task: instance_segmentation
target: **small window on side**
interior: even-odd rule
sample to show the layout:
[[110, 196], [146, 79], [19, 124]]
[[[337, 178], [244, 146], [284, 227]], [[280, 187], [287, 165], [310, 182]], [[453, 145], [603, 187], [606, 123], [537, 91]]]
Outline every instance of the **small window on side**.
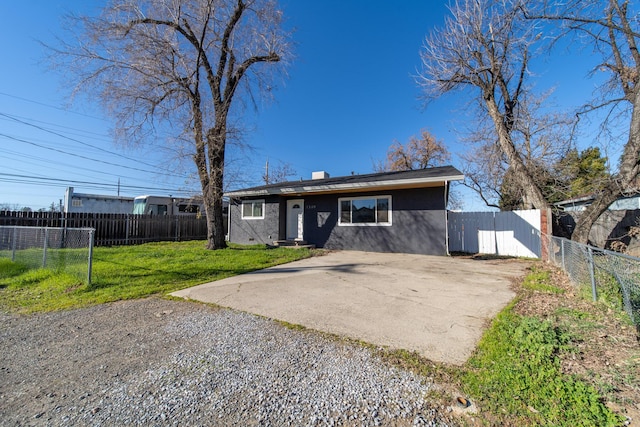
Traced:
[[241, 208], [242, 215], [242, 219], [264, 219], [264, 200], [248, 200], [242, 202], [242, 210]]

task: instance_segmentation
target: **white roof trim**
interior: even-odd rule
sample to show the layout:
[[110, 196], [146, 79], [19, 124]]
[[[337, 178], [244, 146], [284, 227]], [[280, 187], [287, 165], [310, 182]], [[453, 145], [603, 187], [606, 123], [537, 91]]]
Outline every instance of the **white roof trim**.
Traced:
[[415, 184], [421, 184], [441, 182], [444, 184], [449, 181], [461, 180], [464, 179], [464, 175], [455, 175], [451, 176], [444, 176], [424, 178], [402, 179], [353, 183], [335, 184], [322, 185], [321, 183], [310, 185], [281, 187], [270, 189], [232, 191], [224, 194], [231, 197], [250, 196], [281, 195], [303, 193], [312, 193], [332, 191], [358, 190], [370, 188], [374, 189], [378, 187], [397, 187]]

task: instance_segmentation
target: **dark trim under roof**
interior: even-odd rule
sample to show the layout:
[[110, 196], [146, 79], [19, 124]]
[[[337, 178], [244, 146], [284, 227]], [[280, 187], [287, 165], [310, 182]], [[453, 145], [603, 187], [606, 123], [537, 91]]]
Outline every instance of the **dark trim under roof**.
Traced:
[[356, 175], [310, 180], [292, 181], [231, 191], [224, 194], [229, 197], [244, 197], [274, 195], [298, 195], [312, 193], [330, 193], [354, 191], [364, 191], [382, 189], [407, 188], [416, 188], [436, 186], [443, 186], [446, 182], [464, 179], [464, 175], [458, 170], [452, 166], [437, 167], [417, 170]]

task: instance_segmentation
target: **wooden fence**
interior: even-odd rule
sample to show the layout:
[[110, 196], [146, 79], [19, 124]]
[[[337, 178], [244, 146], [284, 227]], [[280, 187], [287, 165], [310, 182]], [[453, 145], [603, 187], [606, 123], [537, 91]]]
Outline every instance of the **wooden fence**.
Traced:
[[131, 245], [159, 241], [180, 241], [206, 239], [207, 235], [207, 225], [205, 217], [187, 216], [169, 216], [147, 215], [116, 214], [80, 213], [40, 212], [0, 211], [0, 225], [14, 226], [75, 228], [95, 228], [95, 246]]

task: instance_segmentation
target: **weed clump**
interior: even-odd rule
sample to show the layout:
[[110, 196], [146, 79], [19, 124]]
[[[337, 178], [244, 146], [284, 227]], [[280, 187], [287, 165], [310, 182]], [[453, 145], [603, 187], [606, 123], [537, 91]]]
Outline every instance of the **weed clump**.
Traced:
[[484, 410], [496, 414], [507, 413], [516, 425], [591, 426], [615, 426], [621, 424], [622, 419], [606, 407], [595, 388], [573, 376], [562, 374], [559, 353], [571, 351], [569, 335], [549, 321], [515, 314], [512, 305], [499, 314], [481, 341], [474, 355], [468, 362], [468, 368], [463, 377], [463, 384], [469, 394], [479, 400]]

